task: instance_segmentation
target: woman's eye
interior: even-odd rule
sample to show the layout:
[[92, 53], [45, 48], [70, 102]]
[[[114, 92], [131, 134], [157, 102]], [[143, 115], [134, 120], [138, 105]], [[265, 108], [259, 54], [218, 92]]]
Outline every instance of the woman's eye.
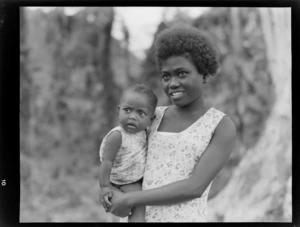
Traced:
[[186, 77], [187, 76], [187, 72], [183, 71], [180, 71], [178, 74], [179, 77]]
[[161, 76], [163, 80], [167, 80], [171, 77], [170, 76], [166, 74], [162, 74]]

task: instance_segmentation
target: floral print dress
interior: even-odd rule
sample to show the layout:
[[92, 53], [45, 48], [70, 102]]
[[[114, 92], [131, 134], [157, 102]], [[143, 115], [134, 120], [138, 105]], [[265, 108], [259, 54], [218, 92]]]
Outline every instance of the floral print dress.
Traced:
[[[186, 129], [178, 133], [163, 133], [157, 131], [167, 106], [163, 107], [157, 107], [156, 112], [156, 118], [153, 123], [150, 132], [148, 140], [148, 150], [145, 170], [143, 184], [143, 190], [153, 189], [177, 181], [190, 177], [195, 166], [206, 148], [209, 144], [216, 127], [225, 114], [212, 107], [200, 118]], [[185, 202], [173, 205], [146, 206], [146, 212], [145, 216], [146, 222], [206, 222], [207, 210], [207, 198], [212, 181], [199, 199], [198, 198]]]
[[103, 149], [106, 143], [106, 139], [110, 133], [117, 130], [121, 132], [122, 138], [122, 143], [120, 148], [117, 154], [111, 171], [110, 180], [112, 183], [120, 185], [128, 184], [137, 181], [143, 177], [145, 165], [146, 157], [146, 148], [147, 144], [146, 135], [146, 131], [142, 131], [137, 133], [131, 134], [127, 132], [121, 127], [117, 126], [110, 131], [103, 139], [99, 151], [100, 161], [102, 161], [103, 153]]

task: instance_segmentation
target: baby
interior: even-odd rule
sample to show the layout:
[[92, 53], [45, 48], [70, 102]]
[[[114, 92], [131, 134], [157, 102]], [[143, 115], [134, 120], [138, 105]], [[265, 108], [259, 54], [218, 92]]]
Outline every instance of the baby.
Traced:
[[[157, 97], [150, 89], [143, 85], [135, 85], [125, 90], [118, 107], [119, 111], [119, 125], [111, 130], [104, 138], [100, 147], [99, 153], [101, 162], [100, 167], [100, 184], [101, 190], [105, 193], [104, 197], [104, 201], [107, 206], [111, 205], [109, 201], [113, 194], [113, 190], [119, 190], [126, 192], [142, 190], [142, 180], [144, 172], [146, 158], [147, 140], [147, 128], [152, 122], [154, 118], [154, 114], [157, 103]], [[144, 222], [145, 211], [145, 207], [134, 207], [131, 212], [128, 218], [128, 222]]]

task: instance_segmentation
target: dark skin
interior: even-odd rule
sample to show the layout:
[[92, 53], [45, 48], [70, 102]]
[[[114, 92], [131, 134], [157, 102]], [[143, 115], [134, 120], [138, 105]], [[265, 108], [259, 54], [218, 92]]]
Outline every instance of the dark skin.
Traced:
[[112, 190], [113, 186], [111, 184], [109, 180], [109, 178], [114, 161], [117, 153], [121, 145], [122, 140], [121, 133], [118, 131], [113, 131], [107, 139], [106, 150], [108, 152], [104, 152], [103, 157], [103, 159], [100, 166], [100, 171], [99, 182], [102, 193], [104, 193], [105, 194], [103, 203], [105, 204], [105, 208], [107, 208], [110, 204], [109, 200], [112, 196]]
[[[176, 204], [191, 200], [200, 197], [210, 183], [227, 162], [233, 149], [236, 133], [236, 129], [234, 123], [229, 117], [225, 116], [220, 122], [216, 128], [210, 143], [195, 166], [193, 173], [189, 178], [175, 182], [153, 189], [129, 193], [115, 192], [111, 200], [112, 205], [107, 211], [121, 217], [125, 216], [129, 213], [133, 206], [142, 205], [169, 205]], [[203, 89], [204, 83], [203, 76], [199, 73], [194, 65], [184, 56], [174, 56], [165, 60], [161, 67], [162, 77], [162, 81], [165, 92], [172, 100], [174, 105], [167, 109], [159, 127], [157, 131], [174, 132], [181, 132], [190, 126], [211, 107], [206, 105], [203, 98]]]

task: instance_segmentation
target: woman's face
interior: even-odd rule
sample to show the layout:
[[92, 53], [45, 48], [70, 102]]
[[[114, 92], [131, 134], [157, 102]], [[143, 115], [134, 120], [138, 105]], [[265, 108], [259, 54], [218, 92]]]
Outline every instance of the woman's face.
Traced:
[[199, 73], [194, 65], [183, 54], [179, 56], [174, 56], [170, 57], [163, 62], [161, 68], [161, 74], [162, 82], [166, 95], [172, 100], [174, 104], [180, 107], [184, 107], [185, 106], [193, 103], [202, 97], [203, 87], [203, 75]]

